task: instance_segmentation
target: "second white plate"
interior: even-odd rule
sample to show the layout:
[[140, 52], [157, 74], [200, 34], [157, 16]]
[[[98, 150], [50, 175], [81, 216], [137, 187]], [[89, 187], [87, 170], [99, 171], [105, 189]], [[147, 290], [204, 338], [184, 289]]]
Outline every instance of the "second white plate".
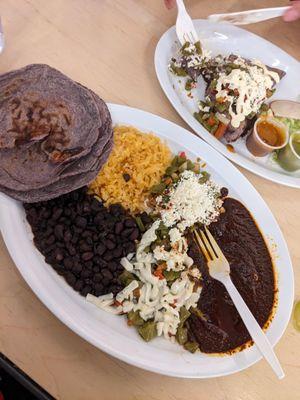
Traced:
[[[300, 171], [293, 173], [286, 172], [268, 157], [259, 158], [253, 156], [247, 150], [243, 137], [233, 144], [235, 152], [230, 152], [223, 143], [218, 140], [212, 135], [192, 116], [197, 109], [197, 100], [204, 92], [204, 85], [198, 85], [203, 87], [197, 90], [193, 99], [189, 97], [184, 89], [184, 80], [173, 76], [168, 70], [168, 64], [179, 47], [174, 26], [162, 36], [157, 45], [155, 55], [155, 67], [157, 76], [163, 90], [171, 103], [179, 114], [199, 136], [232, 161], [258, 175], [275, 182], [292, 187], [300, 188]], [[247, 58], [258, 59], [270, 66], [284, 70], [287, 74], [278, 85], [276, 92], [272, 99], [279, 99], [300, 100], [300, 90], [297, 84], [300, 74], [300, 63], [278, 47], [262, 38], [243, 29], [231, 25], [212, 22], [205, 20], [194, 20], [195, 27], [204, 48], [211, 51], [213, 55], [221, 54], [226, 55], [233, 53]]]

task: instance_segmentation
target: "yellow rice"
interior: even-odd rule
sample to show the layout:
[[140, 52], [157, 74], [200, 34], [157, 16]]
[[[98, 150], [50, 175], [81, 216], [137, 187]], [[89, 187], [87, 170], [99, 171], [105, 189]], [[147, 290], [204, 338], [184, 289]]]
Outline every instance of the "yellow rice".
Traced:
[[[158, 137], [152, 134], [146, 134], [131, 126], [116, 126], [114, 129], [114, 147], [107, 162], [101, 170], [98, 176], [90, 185], [90, 192], [96, 194], [104, 201], [105, 205], [120, 203], [125, 208], [134, 213], [141, 211], [145, 208], [145, 201], [152, 186], [160, 182], [160, 180], [171, 160], [171, 152], [167, 145], [162, 142]], [[126, 183], [123, 174], [129, 174], [130, 180]]]

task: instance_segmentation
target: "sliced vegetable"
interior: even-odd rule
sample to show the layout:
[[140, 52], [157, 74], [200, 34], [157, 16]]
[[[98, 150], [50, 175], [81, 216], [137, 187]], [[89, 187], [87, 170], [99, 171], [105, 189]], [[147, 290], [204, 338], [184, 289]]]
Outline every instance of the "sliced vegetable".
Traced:
[[185, 89], [186, 91], [190, 91], [192, 90], [194, 81], [192, 79], [188, 79], [185, 84]]
[[138, 332], [143, 339], [147, 342], [148, 342], [157, 336], [157, 334], [156, 323], [153, 321], [149, 321], [145, 323], [142, 326], [138, 327]]
[[135, 216], [135, 219], [139, 229], [141, 232], [145, 232], [145, 230], [146, 230], [141, 218], [139, 216]]
[[159, 278], [160, 280], [165, 279], [165, 277], [163, 273], [166, 268], [166, 263], [164, 262], [160, 264], [159, 264], [155, 270], [153, 274], [155, 276]]
[[[216, 118], [222, 123], [226, 125], [228, 125], [230, 121], [228, 118], [219, 112], [216, 113]], [[224, 104], [223, 104], [219, 106], [224, 106]], [[226, 108], [226, 105], [225, 106]]]
[[202, 47], [200, 41], [198, 41], [194, 43], [194, 45], [196, 49], [197, 54], [202, 55]]
[[182, 326], [187, 319], [188, 319], [191, 314], [186, 308], [184, 305], [182, 308], [181, 306], [180, 313], [180, 324], [182, 324]]
[[275, 116], [279, 116], [280, 117], [296, 119], [300, 120], [300, 102], [298, 102], [287, 100], [276, 100], [272, 102], [271, 102], [270, 106]]
[[176, 75], [179, 76], [183, 76], [181, 77], [187, 76], [187, 72], [181, 67], [176, 66], [174, 63], [171, 63], [170, 66], [171, 71]]
[[179, 344], [184, 345], [188, 340], [188, 333], [187, 328], [181, 326], [179, 327], [178, 328], [176, 334], [176, 339]]
[[160, 194], [165, 190], [167, 185], [165, 184], [167, 183], [162, 182], [158, 184], [153, 186], [151, 189], [151, 193], [154, 194]]
[[176, 271], [172, 270], [170, 271], [164, 270], [163, 273], [164, 278], [169, 282], [171, 282], [179, 278], [181, 274], [181, 272], [180, 271]]
[[201, 174], [202, 175], [199, 179], [199, 183], [204, 184], [202, 183], [208, 182], [206, 181], [210, 178], [210, 174], [206, 171], [202, 171]]
[[133, 280], [136, 280], [136, 277], [128, 271], [126, 270], [124, 270], [119, 277], [119, 278], [121, 282], [124, 286], [128, 286]]
[[219, 139], [223, 137], [226, 131], [228, 125], [224, 124], [225, 123], [220, 122], [218, 127], [214, 135], [217, 139]]
[[218, 122], [218, 121], [211, 113], [207, 121], [208, 125], [212, 127], [213, 126], [217, 124]]
[[145, 321], [140, 317], [139, 311], [130, 311], [127, 315], [128, 320], [128, 324], [130, 325], [137, 326], [141, 326], [143, 325]]
[[184, 348], [188, 351], [192, 353], [195, 353], [199, 348], [199, 347], [198, 343], [194, 342], [191, 342], [189, 341], [184, 344]]

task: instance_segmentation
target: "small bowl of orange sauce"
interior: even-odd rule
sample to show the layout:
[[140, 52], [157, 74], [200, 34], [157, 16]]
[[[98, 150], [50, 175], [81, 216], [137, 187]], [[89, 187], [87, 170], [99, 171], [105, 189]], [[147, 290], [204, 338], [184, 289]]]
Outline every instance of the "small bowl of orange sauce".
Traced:
[[288, 127], [284, 124], [271, 117], [262, 117], [258, 118], [254, 125], [252, 133], [248, 137], [246, 143], [248, 150], [254, 155], [258, 157], [263, 157], [275, 150], [281, 149], [287, 145], [289, 138]]

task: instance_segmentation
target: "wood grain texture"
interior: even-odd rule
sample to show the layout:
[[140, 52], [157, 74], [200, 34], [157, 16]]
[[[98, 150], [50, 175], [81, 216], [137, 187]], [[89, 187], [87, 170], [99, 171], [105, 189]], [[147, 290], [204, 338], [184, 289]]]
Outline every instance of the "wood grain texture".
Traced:
[[[300, 336], [290, 324], [276, 350], [286, 373], [285, 380], [278, 382], [264, 360], [237, 375], [211, 380], [183, 380], [159, 376], [127, 365], [101, 352], [81, 339], [56, 319], [36, 297], [20, 276], [1, 239], [0, 246], [0, 349], [34, 379], [58, 399], [153, 400], [208, 399], [221, 400], [272, 400], [300, 399]], [[155, 46], [162, 33], [175, 23], [175, 10], [167, 11], [160, 0], [0, 0], [0, 8], [6, 36], [6, 48], [0, 59], [0, 73], [32, 63], [40, 62], [52, 65], [95, 91], [107, 101], [138, 107], [157, 114], [186, 127], [167, 100], [159, 86], [155, 74], [153, 60]], [[282, 187], [242, 170], [262, 195], [275, 215], [288, 243], [294, 266], [296, 282], [296, 295], [300, 296], [300, 253], [299, 238], [300, 216], [300, 190]], [[257, 33], [281, 47], [300, 60], [300, 22], [287, 24], [277, 19], [246, 27], [251, 31]], [[193, 18], [204, 17], [211, 13], [233, 11], [272, 6], [287, 5], [283, 0], [189, 0], [185, 1]]]

